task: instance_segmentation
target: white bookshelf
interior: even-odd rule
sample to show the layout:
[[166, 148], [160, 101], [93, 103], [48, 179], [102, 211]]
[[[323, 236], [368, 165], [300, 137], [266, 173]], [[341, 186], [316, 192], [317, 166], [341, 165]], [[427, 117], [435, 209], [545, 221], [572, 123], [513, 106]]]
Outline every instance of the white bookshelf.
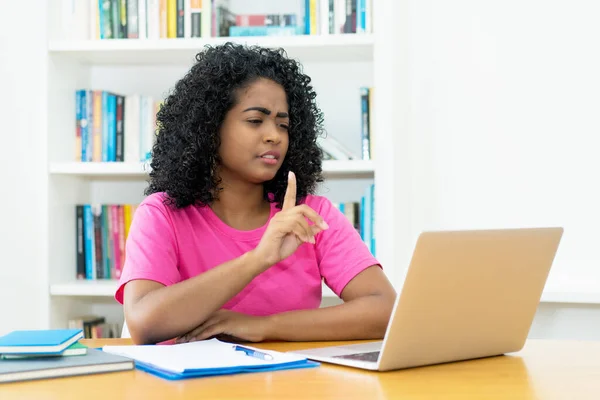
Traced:
[[[50, 174], [57, 175], [66, 175], [90, 178], [99, 177], [112, 177], [116, 178], [123, 177], [146, 178], [150, 170], [150, 165], [146, 163], [103, 162], [56, 162], [50, 164], [49, 169]], [[374, 174], [374, 162], [370, 160], [327, 160], [323, 162], [323, 173], [326, 178], [373, 178]]]
[[75, 41], [65, 40], [58, 40], [49, 42], [49, 51], [55, 54], [71, 58], [83, 63], [93, 65], [109, 65], [120, 64], [124, 65], [173, 64], [191, 64], [196, 53], [205, 45], [216, 45], [229, 41], [240, 43], [256, 44], [265, 47], [277, 48], [284, 47], [289, 56], [307, 62], [332, 62], [372, 61], [374, 38], [373, 34], [339, 34], [322, 36], [302, 36], [235, 38], [185, 39], [163, 39], [151, 40], [147, 39], [97, 40], [79, 40]]
[[[106, 280], [90, 281], [80, 280], [51, 285], [50, 292], [51, 296], [68, 297], [103, 297], [112, 298], [117, 288], [117, 282], [113, 280]], [[551, 290], [543, 293], [541, 299], [542, 303], [581, 304], [600, 304], [600, 293], [596, 292], [583, 292], [575, 291], [571, 292], [555, 291]], [[322, 290], [323, 298], [338, 298], [328, 286], [323, 283]]]
[[[114, 295], [117, 288], [117, 281], [113, 280], [99, 280], [95, 281], [81, 280], [73, 281], [55, 284], [50, 286], [50, 295], [58, 297], [101, 297], [112, 298]], [[322, 288], [323, 298], [337, 298], [337, 295], [327, 286], [323, 283]]]
[[[48, 7], [47, 87], [43, 88], [47, 99], [46, 113], [47, 117], [46, 140], [41, 143], [47, 147], [47, 221], [46, 248], [48, 253], [45, 280], [47, 291], [47, 319], [49, 327], [64, 327], [69, 318], [82, 314], [111, 311], [107, 321], [122, 323], [122, 308], [113, 299], [117, 282], [110, 280], [87, 281], [76, 280], [75, 237], [75, 205], [100, 202], [130, 204], [142, 198], [150, 166], [144, 163], [83, 163], [74, 161], [75, 131], [75, 90], [83, 88], [112, 91], [119, 94], [141, 93], [160, 98], [193, 66], [195, 54], [205, 46], [231, 41], [285, 49], [289, 56], [300, 61], [315, 87], [318, 102], [325, 114], [326, 132], [342, 142], [356, 154], [360, 154], [360, 87], [375, 87], [373, 112], [376, 160], [325, 161], [322, 166], [329, 197], [334, 201], [359, 201], [368, 184], [375, 183], [375, 234], [377, 238], [377, 256], [391, 280], [402, 272], [390, 261], [397, 246], [392, 235], [384, 230], [394, 208], [394, 173], [389, 164], [394, 154], [393, 130], [396, 111], [379, 113], [378, 103], [385, 111], [396, 92], [388, 83], [394, 71], [390, 69], [390, 58], [396, 41], [382, 30], [373, 34], [342, 34], [314, 36], [143, 40], [135, 39], [105, 40], [82, 40], [65, 38], [56, 19], [63, 0], [50, 0]], [[385, 15], [386, 1], [374, 9], [374, 27]], [[324, 300], [336, 297], [325, 285], [323, 291]]]
[[54, 296], [77, 297], [110, 297], [114, 296], [117, 286], [117, 280], [81, 280], [79, 281], [74, 281], [59, 283], [50, 286], [50, 295]]

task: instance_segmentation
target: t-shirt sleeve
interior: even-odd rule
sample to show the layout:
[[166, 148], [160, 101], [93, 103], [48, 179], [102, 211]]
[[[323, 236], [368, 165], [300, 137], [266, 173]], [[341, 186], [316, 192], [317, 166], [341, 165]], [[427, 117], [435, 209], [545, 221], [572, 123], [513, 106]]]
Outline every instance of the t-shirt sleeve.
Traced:
[[119, 303], [123, 304], [123, 291], [125, 284], [133, 280], [144, 279], [158, 282], [166, 286], [171, 285], [180, 281], [180, 274], [178, 269], [177, 244], [173, 228], [166, 210], [161, 209], [161, 205], [142, 203], [136, 210], [133, 217], [127, 239], [125, 251], [125, 260], [115, 297]]
[[316, 253], [321, 275], [328, 286], [339, 296], [347, 284], [358, 274], [370, 266], [377, 265], [381, 267], [377, 259], [373, 256], [355, 228], [344, 214], [339, 210], [327, 199], [323, 199], [320, 210], [317, 210], [327, 223], [330, 228], [316, 235]]

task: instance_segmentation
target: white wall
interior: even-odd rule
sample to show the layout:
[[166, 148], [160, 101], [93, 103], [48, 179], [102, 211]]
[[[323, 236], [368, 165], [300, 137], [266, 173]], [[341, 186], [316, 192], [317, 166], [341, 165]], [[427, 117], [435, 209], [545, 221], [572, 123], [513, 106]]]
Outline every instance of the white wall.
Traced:
[[[600, 31], [596, 16], [600, 13], [600, 3], [593, 0], [557, 1], [527, 0], [492, 2], [473, 0], [406, 0], [398, 3], [408, 15], [409, 26], [397, 40], [408, 42], [406, 75], [411, 84], [404, 93], [410, 105], [409, 121], [403, 121], [404, 131], [398, 131], [410, 146], [410, 230], [413, 241], [421, 230], [545, 226], [563, 226], [566, 230], [547, 285], [548, 290], [566, 292], [600, 292], [600, 254], [596, 250], [600, 237], [600, 160], [598, 156], [600, 121], [598, 117], [600, 106], [600, 54], [597, 43]], [[575, 337], [600, 339], [600, 307], [542, 304], [531, 332], [532, 337]], [[405, 157], [407, 152], [395, 147]], [[397, 224], [408, 222], [397, 218]]]
[[47, 288], [37, 278], [46, 274], [45, 264], [46, 248], [42, 231], [47, 229], [45, 204], [46, 188], [45, 164], [46, 160], [45, 146], [46, 106], [45, 1], [27, 10], [27, 28], [23, 28], [23, 20], [8, 12], [0, 12], [0, 150], [0, 270], [0, 334], [18, 328], [25, 329], [45, 326], [47, 318]]
[[423, 190], [423, 209], [418, 224], [426, 228], [467, 228], [559, 225], [566, 229], [548, 285], [554, 287], [564, 286], [600, 291], [600, 254], [595, 249], [600, 237], [600, 188], [596, 183], [600, 175], [600, 159], [598, 155], [600, 120], [597, 116], [600, 108], [600, 53], [597, 46], [600, 28], [594, 16], [600, 12], [600, 2], [581, 0], [569, 2], [536, 0], [499, 2], [426, 0], [412, 2], [413, 8], [412, 101], [415, 108], [414, 128], [426, 146], [420, 170], [427, 185]]

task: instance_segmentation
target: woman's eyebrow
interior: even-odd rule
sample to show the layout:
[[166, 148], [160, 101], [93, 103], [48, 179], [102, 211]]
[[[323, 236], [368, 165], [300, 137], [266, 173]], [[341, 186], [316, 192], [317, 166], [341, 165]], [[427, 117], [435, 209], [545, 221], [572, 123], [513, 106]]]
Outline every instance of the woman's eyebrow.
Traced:
[[[265, 114], [266, 115], [270, 115], [271, 111], [263, 107], [253, 106], [255, 107], [250, 107], [244, 110], [243, 111], [243, 112], [254, 111], [258, 111]], [[276, 115], [277, 118], [287, 118], [289, 117], [288, 113], [282, 112], [278, 112]]]

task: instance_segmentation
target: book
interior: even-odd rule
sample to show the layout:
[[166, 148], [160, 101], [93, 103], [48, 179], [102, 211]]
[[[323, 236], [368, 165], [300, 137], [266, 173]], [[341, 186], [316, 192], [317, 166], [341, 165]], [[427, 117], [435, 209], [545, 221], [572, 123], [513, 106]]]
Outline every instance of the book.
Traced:
[[0, 354], [0, 359], [4, 359], [8, 360], [12, 359], [38, 357], [51, 357], [74, 356], [78, 356], [87, 354], [87, 347], [79, 342], [76, 342], [70, 346], [62, 352], [57, 354], [40, 353], [24, 354]]
[[[246, 346], [240, 346], [215, 339], [180, 344], [158, 345], [112, 346], [104, 346], [102, 351], [134, 359], [137, 368], [163, 378], [171, 380], [177, 380], [196, 377], [279, 370], [316, 367], [320, 364], [298, 355], [258, 349]], [[257, 354], [264, 357], [256, 357]]]
[[57, 329], [55, 330], [17, 330], [0, 337], [0, 354], [31, 354], [35, 353], [52, 354], [59, 354], [83, 337], [83, 331], [80, 329], [67, 329], [61, 330]]
[[42, 379], [113, 372], [131, 370], [135, 369], [135, 364], [132, 359], [108, 353], [95, 349], [88, 349], [86, 355], [75, 357], [31, 357], [7, 360], [0, 360], [0, 383]]

